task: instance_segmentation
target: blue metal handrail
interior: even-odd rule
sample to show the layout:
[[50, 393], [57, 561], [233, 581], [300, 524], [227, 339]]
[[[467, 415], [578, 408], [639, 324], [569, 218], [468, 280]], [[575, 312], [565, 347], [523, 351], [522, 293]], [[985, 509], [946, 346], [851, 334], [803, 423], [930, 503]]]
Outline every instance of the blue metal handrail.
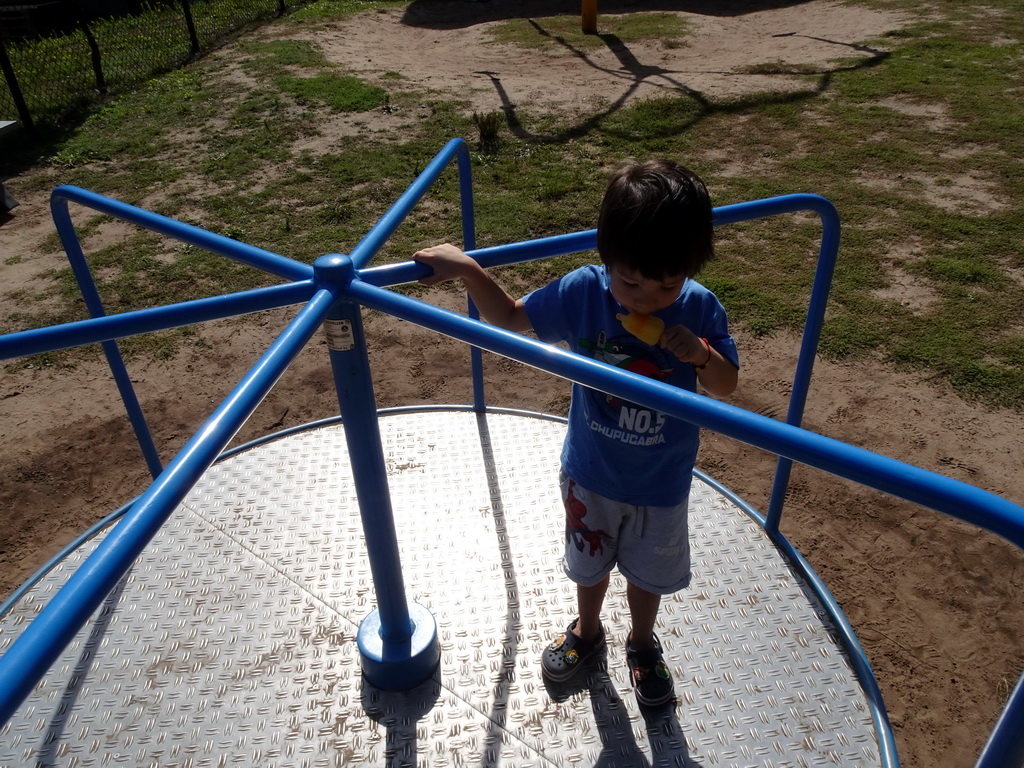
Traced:
[[[56, 228], [91, 317], [96, 318], [104, 316], [105, 312], [71, 219], [68, 204], [74, 202], [137, 225], [169, 236], [291, 280], [309, 279], [313, 273], [309, 266], [267, 251], [159, 215], [76, 187], [61, 186], [51, 194], [51, 210]], [[151, 475], [155, 478], [163, 468], [158, 453], [117, 344], [112, 340], [104, 340], [102, 347], [132, 424]]]
[[987, 491], [755, 413], [626, 371], [517, 334], [439, 309], [420, 301], [354, 279], [344, 292], [364, 306], [381, 311], [592, 388], [629, 400], [773, 453], [984, 527], [1024, 550], [1024, 508]]
[[[466, 342], [655, 409], [780, 455], [770, 515], [762, 520], [774, 540], [810, 578], [847, 643], [855, 667], [871, 701], [885, 766], [898, 764], [892, 736], [874, 677], [846, 619], [819, 580], [777, 528], [790, 462], [797, 461], [923, 505], [989, 530], [1024, 549], [1024, 509], [994, 494], [796, 427], [802, 411], [838, 240], [838, 218], [829, 202], [814, 195], [795, 195], [717, 208], [716, 225], [798, 210], [813, 210], [821, 214], [825, 231], [794, 388], [796, 403], [785, 424], [591, 360], [394, 293], [382, 287], [416, 279], [428, 270], [415, 262], [372, 268], [366, 264], [452, 158], [459, 159], [462, 201], [470, 200], [467, 154], [463, 143], [455, 139], [425, 172], [350, 256], [324, 256], [312, 267], [74, 188], [59, 188], [55, 214], [62, 237], [75, 244], [73, 259], [86, 264], [65, 210], [69, 199], [253, 265], [294, 281], [289, 285], [131, 314], [148, 330], [196, 317], [210, 318], [229, 308], [282, 306], [278, 302], [309, 300], [292, 322], [180, 452], [0, 660], [0, 722], [5, 722], [128, 568], [184, 496], [215, 459], [323, 321], [362, 306], [381, 310]], [[999, 768], [1024, 762], [1024, 683], [1018, 684], [976, 767]], [[482, 264], [490, 266], [593, 248], [592, 231], [473, 251]], [[87, 299], [94, 319], [62, 327], [75, 345], [134, 330], [122, 317], [104, 319], [101, 306]], [[49, 348], [62, 333], [48, 329], [0, 337], [0, 359]], [[373, 403], [370, 383], [350, 383], [363, 403]], [[357, 329], [351, 350], [365, 365], [365, 347]], [[368, 416], [343, 416], [347, 430]], [[383, 462], [371, 463], [370, 474], [383, 472]], [[367, 539], [372, 561], [376, 546]], [[83, 284], [95, 291], [90, 275]], [[392, 620], [401, 625], [401, 611]]]
[[[791, 393], [786, 423], [799, 427], [802, 422], [814, 364], [839, 248], [840, 224], [838, 213], [831, 202], [820, 196], [808, 194], [792, 194], [714, 208], [713, 222], [715, 227], [789, 213], [810, 211], [818, 214], [822, 223], [822, 236]], [[595, 249], [597, 230], [591, 230], [478, 250], [469, 252], [483, 267], [490, 268]], [[383, 287], [414, 281], [430, 273], [428, 269], [413, 261], [365, 270], [360, 274], [362, 280]], [[765, 524], [770, 531], [778, 530], [793, 461], [786, 457], [779, 457]], [[479, 373], [474, 368], [474, 379]]]

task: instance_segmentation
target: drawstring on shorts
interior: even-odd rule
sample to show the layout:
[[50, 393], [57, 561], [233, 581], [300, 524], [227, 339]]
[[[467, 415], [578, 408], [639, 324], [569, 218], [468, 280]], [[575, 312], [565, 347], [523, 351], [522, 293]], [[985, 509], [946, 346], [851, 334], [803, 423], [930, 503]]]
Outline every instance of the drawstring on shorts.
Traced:
[[636, 513], [634, 521], [634, 532], [637, 537], [642, 537], [646, 526], [647, 511], [648, 507], [644, 506], [638, 506], [636, 509]]

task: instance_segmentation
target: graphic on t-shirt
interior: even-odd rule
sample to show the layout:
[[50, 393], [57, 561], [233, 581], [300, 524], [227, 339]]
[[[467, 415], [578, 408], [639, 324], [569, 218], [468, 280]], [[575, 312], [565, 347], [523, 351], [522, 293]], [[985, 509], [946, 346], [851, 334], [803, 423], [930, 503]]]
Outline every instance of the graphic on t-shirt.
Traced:
[[573, 491], [576, 486], [575, 481], [570, 480], [565, 502], [566, 516], [566, 536], [568, 541], [575, 546], [578, 551], [582, 552], [587, 544], [589, 547], [589, 555], [603, 554], [604, 542], [610, 541], [612, 537], [603, 530], [592, 531], [584, 521], [588, 509], [576, 496]]
[[[608, 340], [603, 330], [599, 335], [596, 343], [584, 338], [579, 340], [580, 347], [591, 352], [594, 359], [663, 382], [668, 381], [672, 372], [671, 364], [661, 366], [654, 358], [657, 353], [662, 351], [638, 344], [631, 338]], [[658, 356], [665, 358], [663, 354]]]
[[[591, 390], [591, 396], [603, 414], [602, 419], [592, 421], [590, 428], [613, 440], [633, 445], [649, 446], [664, 443], [664, 437], [661, 433], [666, 417], [662, 414], [640, 405], [622, 400], [616, 396]], [[595, 359], [661, 382], [669, 382], [673, 369], [669, 353], [659, 348], [639, 343], [631, 337], [619, 337], [609, 340], [602, 330], [596, 342], [586, 339], [579, 339], [580, 348], [590, 352]]]

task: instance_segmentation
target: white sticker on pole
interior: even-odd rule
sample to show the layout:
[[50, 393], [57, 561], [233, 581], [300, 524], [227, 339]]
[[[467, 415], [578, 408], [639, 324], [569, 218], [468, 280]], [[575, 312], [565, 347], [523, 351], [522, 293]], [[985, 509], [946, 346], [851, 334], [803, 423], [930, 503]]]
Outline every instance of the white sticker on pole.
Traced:
[[324, 321], [324, 327], [329, 349], [335, 351], [349, 351], [355, 348], [355, 343], [353, 329], [351, 320], [347, 319], [328, 319]]

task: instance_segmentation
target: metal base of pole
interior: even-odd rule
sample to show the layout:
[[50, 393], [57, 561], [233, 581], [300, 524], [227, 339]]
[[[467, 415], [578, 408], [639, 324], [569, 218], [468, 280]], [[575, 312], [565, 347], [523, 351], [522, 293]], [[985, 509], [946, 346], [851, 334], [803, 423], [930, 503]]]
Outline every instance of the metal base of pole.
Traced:
[[432, 675], [439, 663], [440, 651], [436, 623], [431, 613], [423, 606], [410, 602], [409, 608], [412, 630], [410, 637], [402, 642], [385, 642], [380, 633], [381, 625], [379, 612], [375, 610], [366, 616], [360, 624], [356, 639], [361, 658], [363, 675], [368, 683], [383, 690], [408, 690], [423, 682]]

